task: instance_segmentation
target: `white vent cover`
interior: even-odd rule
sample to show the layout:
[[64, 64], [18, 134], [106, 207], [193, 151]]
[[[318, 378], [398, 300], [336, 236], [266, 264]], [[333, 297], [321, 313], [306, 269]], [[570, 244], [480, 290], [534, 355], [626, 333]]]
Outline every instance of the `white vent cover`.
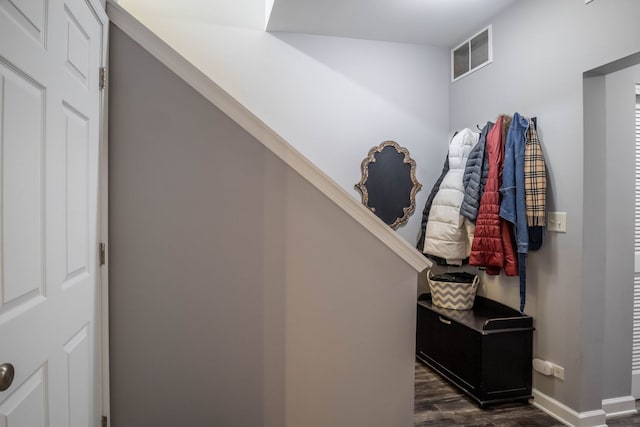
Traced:
[[451, 60], [452, 82], [457, 80], [475, 71], [492, 62], [493, 58], [492, 43], [492, 27], [489, 26], [451, 50]]

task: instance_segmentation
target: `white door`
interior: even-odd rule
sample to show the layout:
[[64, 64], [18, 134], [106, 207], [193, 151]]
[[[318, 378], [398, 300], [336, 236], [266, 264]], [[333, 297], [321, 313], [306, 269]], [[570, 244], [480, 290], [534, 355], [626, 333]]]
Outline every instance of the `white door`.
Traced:
[[0, 392], [0, 427], [99, 426], [101, 413], [100, 304], [100, 269], [97, 250], [99, 233], [98, 186], [101, 97], [98, 79], [103, 57], [103, 38], [107, 31], [104, 12], [92, 6], [94, 0], [0, 0], [0, 365], [15, 367], [15, 377], [9, 388]]
[[634, 290], [633, 334], [632, 376], [632, 394], [635, 399], [640, 399], [640, 83], [636, 88], [635, 135], [635, 221], [635, 245]]

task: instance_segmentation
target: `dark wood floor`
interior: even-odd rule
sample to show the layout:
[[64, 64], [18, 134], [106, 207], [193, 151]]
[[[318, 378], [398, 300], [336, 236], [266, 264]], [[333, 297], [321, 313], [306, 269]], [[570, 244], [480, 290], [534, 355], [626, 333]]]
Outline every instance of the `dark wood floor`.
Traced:
[[[416, 362], [415, 387], [414, 426], [444, 427], [460, 426], [473, 427], [560, 427], [564, 425], [532, 405], [522, 403], [511, 403], [490, 406], [486, 409], [481, 409], [460, 391], [423, 364]], [[640, 415], [608, 420], [607, 425], [611, 427], [623, 427], [640, 426]]]

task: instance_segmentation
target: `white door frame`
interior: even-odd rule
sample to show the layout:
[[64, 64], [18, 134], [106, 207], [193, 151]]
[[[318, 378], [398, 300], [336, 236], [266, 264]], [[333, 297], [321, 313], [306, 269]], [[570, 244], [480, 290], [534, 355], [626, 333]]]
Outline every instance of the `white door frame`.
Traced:
[[101, 364], [102, 416], [107, 418], [107, 426], [111, 426], [110, 407], [109, 334], [109, 315], [108, 248], [108, 78], [108, 57], [109, 25], [110, 21], [105, 10], [105, 5], [101, 4], [100, 0], [85, 0], [96, 16], [103, 25], [102, 29], [101, 52], [101, 66], [107, 70], [105, 74], [105, 84], [100, 96], [99, 132], [100, 136], [99, 147], [99, 176], [98, 195], [99, 235], [97, 241], [105, 245], [105, 254], [104, 263], [100, 268], [100, 321], [101, 339], [100, 343], [101, 349]]

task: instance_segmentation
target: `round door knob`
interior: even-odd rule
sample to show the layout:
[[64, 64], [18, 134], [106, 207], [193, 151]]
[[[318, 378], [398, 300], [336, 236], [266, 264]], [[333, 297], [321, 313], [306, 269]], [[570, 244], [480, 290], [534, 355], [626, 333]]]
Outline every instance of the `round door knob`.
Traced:
[[11, 385], [13, 381], [15, 373], [15, 370], [13, 365], [9, 363], [5, 363], [0, 365], [0, 392], [8, 389]]

